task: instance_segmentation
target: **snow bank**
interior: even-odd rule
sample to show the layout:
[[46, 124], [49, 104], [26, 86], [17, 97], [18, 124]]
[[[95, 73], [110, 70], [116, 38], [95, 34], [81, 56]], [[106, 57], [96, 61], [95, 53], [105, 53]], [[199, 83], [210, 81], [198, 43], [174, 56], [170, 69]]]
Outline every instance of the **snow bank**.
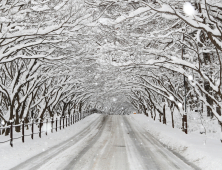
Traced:
[[[56, 131], [52, 133], [48, 133], [47, 137], [43, 132], [42, 137], [43, 138], [39, 138], [38, 134], [34, 136], [34, 140], [32, 140], [30, 136], [26, 137], [25, 138], [25, 143], [22, 143], [21, 139], [18, 139], [13, 141], [14, 147], [12, 148], [9, 143], [9, 142], [2, 144], [0, 144], [0, 169], [2, 170], [6, 170], [11, 168], [38, 154], [45, 151], [50, 148], [56, 145], [65, 141], [78, 133], [87, 127], [91, 123], [97, 119], [100, 115], [101, 114], [93, 114], [80, 121], [73, 125], [69, 126], [64, 129]], [[4, 137], [5, 136], [0, 136], [0, 142]]]
[[204, 135], [196, 134], [185, 134], [179, 129], [173, 129], [172, 127], [164, 125], [160, 122], [154, 120], [144, 115], [129, 115], [137, 122], [142, 126], [159, 141], [170, 149], [178, 153], [182, 156], [186, 158], [188, 161], [193, 163], [199, 167], [203, 170], [217, 170], [221, 169], [222, 165], [222, 144], [219, 139], [216, 139], [208, 138]]

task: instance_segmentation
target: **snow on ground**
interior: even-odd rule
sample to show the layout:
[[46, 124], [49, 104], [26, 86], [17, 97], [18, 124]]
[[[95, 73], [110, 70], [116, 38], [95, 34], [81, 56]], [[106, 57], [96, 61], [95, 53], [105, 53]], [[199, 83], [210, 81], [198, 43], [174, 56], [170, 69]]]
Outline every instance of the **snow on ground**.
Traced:
[[[64, 128], [66, 129], [59, 130], [55, 133], [55, 129], [53, 133], [48, 133], [48, 135], [42, 134], [42, 138], [39, 138], [38, 134], [34, 135], [34, 140], [32, 140], [30, 136], [26, 137], [25, 138], [25, 143], [22, 143], [22, 139], [18, 139], [13, 141], [14, 147], [12, 148], [9, 143], [9, 142], [1, 144], [0, 145], [0, 168], [1, 170], [5, 170], [9, 169], [26, 160], [32, 157], [33, 156], [45, 151], [50, 148], [66, 140], [75, 135], [81, 131], [85, 128], [92, 122], [96, 120], [100, 115], [98, 114], [93, 114], [80, 121], [73, 125], [66, 127]], [[5, 136], [0, 136], [0, 141], [2, 141], [4, 137]]]
[[[133, 115], [135, 114], [129, 116], [134, 120], [151, 134], [162, 143], [172, 150], [178, 153], [184, 157], [190, 162], [194, 163], [199, 167], [204, 170], [217, 170], [221, 169], [222, 165], [221, 158], [222, 160], [222, 145], [219, 139], [214, 139], [206, 136], [202, 134], [192, 133], [185, 135], [181, 130], [176, 128], [174, 129], [169, 125], [164, 125], [157, 120], [156, 121], [144, 115], [139, 114]], [[9, 142], [0, 145], [0, 157], [1, 155], [0, 164], [0, 169], [3, 170], [9, 169], [33, 156], [45, 151], [50, 148], [66, 140], [75, 135], [84, 129], [92, 122], [96, 120], [99, 116], [99, 114], [94, 114], [88, 117], [87, 117], [74, 125], [69, 126], [64, 129], [58, 131], [53, 133], [48, 133], [48, 135], [42, 134], [42, 138], [38, 138], [38, 134], [34, 136], [34, 140], [32, 140], [30, 136], [25, 137], [25, 143], [22, 143], [21, 139], [14, 140], [14, 148], [10, 147]], [[0, 136], [0, 140], [5, 137]]]
[[169, 126], [163, 124], [157, 120], [155, 121], [152, 119], [143, 115], [139, 114], [133, 115], [132, 113], [131, 117], [148, 131], [157, 139], [163, 144], [167, 146], [170, 149], [178, 153], [187, 159], [188, 161], [193, 163], [199, 167], [203, 170], [217, 170], [221, 169], [222, 165], [222, 144], [219, 139], [213, 139], [200, 134], [187, 134], [183, 133], [180, 129], [173, 128]]
[[[204, 107], [204, 112], [201, 114], [198, 112], [193, 111], [189, 110], [187, 115], [188, 117], [188, 124], [189, 128], [188, 129], [188, 133], [194, 133], [198, 134], [202, 133], [203, 135], [206, 131], [206, 133], [209, 138], [220, 139], [221, 132], [221, 128], [219, 124], [218, 125], [218, 121], [215, 116], [212, 118], [207, 116], [207, 109], [208, 108]], [[182, 124], [182, 118], [178, 110], [175, 110], [174, 113], [174, 124], [177, 129], [181, 128]], [[169, 107], [166, 107], [166, 115], [167, 125], [172, 127], [172, 121], [170, 109]], [[160, 120], [159, 119], [159, 116], [157, 113], [156, 119]]]

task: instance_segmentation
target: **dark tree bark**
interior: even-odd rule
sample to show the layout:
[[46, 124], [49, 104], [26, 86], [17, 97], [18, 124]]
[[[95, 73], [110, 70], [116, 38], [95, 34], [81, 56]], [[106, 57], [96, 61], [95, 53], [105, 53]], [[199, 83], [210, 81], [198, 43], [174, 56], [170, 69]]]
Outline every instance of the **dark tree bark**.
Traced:
[[165, 109], [165, 105], [164, 103], [163, 110], [163, 124], [166, 124], [166, 116]]
[[[204, 82], [204, 86], [205, 90], [211, 94], [210, 90], [211, 91], [212, 90], [210, 86], [209, 82]], [[213, 116], [213, 114], [209, 106], [207, 106], [207, 116], [212, 118]], [[213, 104], [213, 100], [207, 95], [206, 94], [206, 99], [208, 103], [212, 106]]]
[[172, 103], [170, 108], [171, 112], [172, 124], [172, 128], [174, 128], [174, 119], [173, 115], [174, 109], [175, 108], [173, 103]]
[[156, 118], [156, 109], [154, 107], [154, 122]]

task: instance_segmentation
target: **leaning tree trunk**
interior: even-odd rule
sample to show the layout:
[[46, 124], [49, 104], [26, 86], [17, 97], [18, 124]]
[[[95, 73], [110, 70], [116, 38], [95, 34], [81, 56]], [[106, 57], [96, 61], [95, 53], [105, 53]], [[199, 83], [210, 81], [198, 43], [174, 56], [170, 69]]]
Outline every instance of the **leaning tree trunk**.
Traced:
[[146, 116], [149, 117], [147, 110], [144, 104], [142, 104], [142, 108]]
[[152, 108], [150, 109], [151, 113], [150, 111], [151, 117], [152, 119], [153, 117], [153, 109]]

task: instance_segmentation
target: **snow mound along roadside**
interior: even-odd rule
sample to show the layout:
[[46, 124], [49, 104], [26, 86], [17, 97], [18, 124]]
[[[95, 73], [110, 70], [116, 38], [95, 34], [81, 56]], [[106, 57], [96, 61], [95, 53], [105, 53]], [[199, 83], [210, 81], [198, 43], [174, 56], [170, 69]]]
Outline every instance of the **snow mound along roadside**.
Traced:
[[[71, 126], [65, 127], [65, 129], [59, 130], [59, 128], [57, 132], [50, 133], [46, 136], [45, 134], [42, 134], [42, 138], [39, 138], [36, 134], [33, 141], [30, 137], [25, 137], [25, 143], [22, 143], [21, 139], [15, 140], [13, 141], [14, 145], [14, 147], [10, 147], [9, 143], [6, 143], [0, 144], [0, 170], [7, 170], [17, 165], [38, 154], [42, 152], [44, 152], [58, 144], [59, 144], [69, 139], [73, 136], [77, 134], [86, 128], [93, 122], [97, 120], [101, 115], [99, 114], [93, 114], [89, 116], [87, 116], [87, 117]], [[1, 140], [1, 135], [0, 138]]]
[[222, 166], [222, 145], [220, 142], [219, 137], [218, 139], [214, 139], [208, 138], [204, 135], [196, 134], [187, 134], [183, 133], [180, 129], [174, 129], [170, 126], [164, 125], [160, 122], [154, 120], [144, 115], [130, 115], [130, 117], [134, 119], [138, 124], [142, 126], [155, 138], [171, 150], [179, 154], [187, 160], [192, 163], [199, 167], [200, 169], [205, 170], [220, 170]]

